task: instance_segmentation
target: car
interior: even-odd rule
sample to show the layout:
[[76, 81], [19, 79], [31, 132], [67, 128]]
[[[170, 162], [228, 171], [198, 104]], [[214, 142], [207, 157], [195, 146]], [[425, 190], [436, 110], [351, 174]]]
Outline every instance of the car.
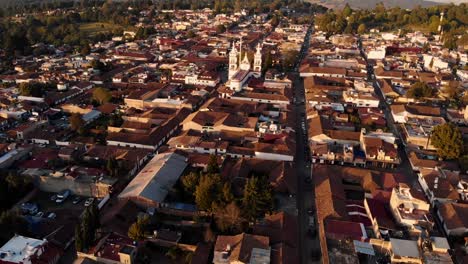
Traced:
[[94, 198], [88, 198], [85, 202], [85, 207], [88, 207], [93, 204], [94, 200]]
[[80, 203], [82, 199], [78, 196], [75, 196], [73, 200], [72, 199], [72, 203], [76, 205], [76, 204]]
[[39, 217], [43, 217], [44, 213], [41, 211], [40, 211], [34, 216]]
[[25, 203], [21, 204], [21, 209], [24, 214], [27, 214], [34, 215], [38, 213], [39, 209], [38, 205], [34, 203]]
[[57, 195], [56, 203], [62, 203], [70, 196], [71, 192], [70, 190], [65, 190], [63, 191], [58, 194]]
[[50, 199], [52, 201], [56, 201], [57, 197], [57, 195], [55, 194], [51, 196]]
[[47, 216], [47, 218], [51, 219], [55, 219], [56, 217], [56, 213], [52, 212], [50, 212]]

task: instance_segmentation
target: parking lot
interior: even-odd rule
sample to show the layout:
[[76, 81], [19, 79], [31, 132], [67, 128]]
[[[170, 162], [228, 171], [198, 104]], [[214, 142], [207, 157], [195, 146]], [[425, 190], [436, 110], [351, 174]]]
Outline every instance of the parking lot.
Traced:
[[[76, 205], [73, 201], [76, 196], [70, 195], [66, 200], [61, 203], [57, 203], [56, 199], [52, 200], [51, 197], [57, 194], [54, 193], [38, 192], [33, 198], [28, 201], [28, 203], [35, 204], [38, 206], [38, 213], [34, 214], [38, 218], [47, 218], [51, 220], [53, 219], [59, 221], [64, 220], [68, 220], [77, 219], [81, 215], [85, 208], [85, 202], [88, 197], [79, 197], [80, 201]], [[48, 218], [52, 212], [56, 216]]]

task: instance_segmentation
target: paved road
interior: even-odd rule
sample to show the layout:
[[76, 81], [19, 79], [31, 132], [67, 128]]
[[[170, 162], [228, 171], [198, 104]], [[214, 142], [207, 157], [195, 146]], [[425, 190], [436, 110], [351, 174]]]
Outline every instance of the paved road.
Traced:
[[311, 256], [312, 250], [319, 249], [319, 243], [317, 239], [308, 234], [309, 224], [309, 218], [308, 211], [314, 207], [314, 198], [309, 157], [310, 157], [308, 143], [306, 115], [306, 111], [304, 103], [305, 99], [304, 93], [303, 80], [299, 75], [298, 68], [299, 70], [300, 62], [307, 54], [311, 30], [309, 30], [305, 38], [303, 46], [299, 55], [298, 61], [294, 68], [294, 72], [290, 76], [292, 77], [294, 93], [294, 98], [296, 103], [294, 107], [296, 124], [296, 147], [295, 164], [298, 186], [296, 200], [298, 215], [298, 221], [299, 249], [300, 263], [317, 263], [312, 261]]
[[[407, 148], [403, 144], [404, 141], [397, 126], [394, 121], [393, 117], [391, 113], [390, 105], [387, 103], [381, 90], [378, 86], [377, 81], [375, 77], [374, 70], [372, 66], [367, 67], [369, 81], [371, 80], [376, 94], [380, 100], [380, 105], [385, 115], [387, 125], [392, 133], [396, 136], [398, 143], [398, 153], [401, 160], [400, 164], [395, 171], [403, 174], [408, 182], [411, 184], [411, 187], [416, 189], [421, 190], [420, 184], [417, 179], [417, 176], [414, 172], [410, 163], [407, 153]], [[365, 57], [363, 52], [361, 48], [361, 54], [365, 59]]]

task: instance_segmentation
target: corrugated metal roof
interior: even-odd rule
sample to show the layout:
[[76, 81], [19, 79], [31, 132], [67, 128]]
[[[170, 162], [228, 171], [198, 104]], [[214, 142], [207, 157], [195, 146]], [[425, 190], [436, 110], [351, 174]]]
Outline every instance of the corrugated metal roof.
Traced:
[[119, 198], [143, 197], [145, 198], [159, 203], [163, 202], [167, 194], [181, 176], [187, 165], [185, 157], [175, 153], [172, 152], [168, 153], [164, 153], [156, 155], [140, 172], [128, 185], [119, 196]]

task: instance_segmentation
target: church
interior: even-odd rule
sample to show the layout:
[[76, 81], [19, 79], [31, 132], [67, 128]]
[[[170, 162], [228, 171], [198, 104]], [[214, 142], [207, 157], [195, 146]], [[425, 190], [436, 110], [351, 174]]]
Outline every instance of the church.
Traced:
[[241, 58], [242, 54], [242, 38], [239, 44], [239, 52], [234, 41], [232, 45], [232, 48], [229, 54], [229, 64], [228, 79], [227, 86], [232, 90], [236, 92], [240, 92], [251, 76], [252, 77], [258, 78], [261, 76], [262, 64], [262, 55], [261, 50], [262, 48], [260, 43], [257, 45], [256, 52], [254, 56], [253, 70], [251, 69], [251, 65], [246, 52], [243, 58]]

